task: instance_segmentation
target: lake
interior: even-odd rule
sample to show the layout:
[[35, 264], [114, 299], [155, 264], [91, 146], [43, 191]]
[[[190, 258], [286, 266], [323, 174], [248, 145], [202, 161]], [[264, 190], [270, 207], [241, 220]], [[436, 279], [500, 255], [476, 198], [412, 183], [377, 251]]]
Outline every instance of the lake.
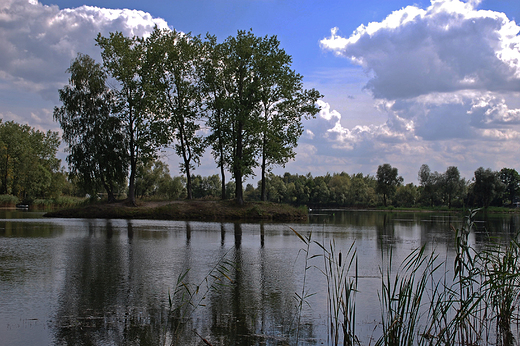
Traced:
[[[348, 261], [347, 253], [352, 244], [357, 256], [356, 330], [362, 345], [372, 344], [381, 334], [381, 311], [378, 293], [381, 289], [381, 270], [391, 262], [394, 269], [415, 249], [423, 244], [451, 264], [455, 253], [454, 231], [449, 226], [461, 227], [464, 215], [442, 213], [350, 211], [319, 211], [311, 213], [308, 223], [228, 223], [144, 220], [60, 219], [42, 218], [43, 213], [0, 209], [0, 345], [208, 345], [329, 345], [327, 309], [328, 300], [323, 251], [315, 242], [308, 247], [293, 230], [328, 248], [334, 241], [334, 252], [343, 254], [344, 264]], [[477, 250], [490, 241], [490, 236], [504, 242], [514, 238], [520, 223], [519, 215], [478, 214], [476, 229], [469, 236], [469, 242]], [[454, 266], [449, 263], [444, 271], [452, 271]]]

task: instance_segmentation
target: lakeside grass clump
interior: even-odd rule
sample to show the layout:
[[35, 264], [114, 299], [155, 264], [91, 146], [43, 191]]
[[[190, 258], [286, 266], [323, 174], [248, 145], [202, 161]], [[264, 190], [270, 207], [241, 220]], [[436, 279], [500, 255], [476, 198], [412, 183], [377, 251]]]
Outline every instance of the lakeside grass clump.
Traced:
[[15, 196], [11, 195], [7, 195], [3, 194], [5, 195], [0, 195], [0, 207], [14, 207], [21, 201]]
[[79, 206], [84, 204], [86, 199], [85, 198], [66, 196], [61, 196], [56, 198], [50, 199], [36, 199], [32, 201], [30, 205], [32, 209], [43, 210], [49, 210], [69, 208]]

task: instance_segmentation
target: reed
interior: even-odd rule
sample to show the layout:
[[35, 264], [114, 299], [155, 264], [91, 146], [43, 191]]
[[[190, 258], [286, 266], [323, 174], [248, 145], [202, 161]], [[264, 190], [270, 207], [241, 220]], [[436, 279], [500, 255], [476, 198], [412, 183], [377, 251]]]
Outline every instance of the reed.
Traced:
[[[415, 249], [395, 269], [392, 250], [382, 253], [382, 263], [386, 264], [380, 268], [381, 287], [378, 293], [381, 309], [381, 335], [374, 345], [466, 345], [489, 344], [509, 346], [517, 341], [514, 336], [518, 332], [520, 315], [517, 307], [520, 303], [520, 243], [515, 239], [505, 246], [498, 243], [491, 243], [482, 251], [474, 250], [469, 241], [469, 235], [474, 228], [474, 219], [479, 210], [470, 210], [461, 228], [453, 228], [455, 243], [455, 257], [452, 263], [440, 259], [434, 250], [427, 254], [425, 246]], [[299, 303], [300, 315], [302, 306], [311, 295], [306, 289], [307, 271], [311, 267], [309, 260], [322, 255], [324, 262], [321, 270], [327, 282], [328, 325], [329, 345], [360, 345], [361, 341], [356, 333], [356, 294], [358, 290], [358, 267], [356, 250], [353, 242], [345, 253], [338, 251], [336, 242], [332, 240], [328, 246], [312, 240], [311, 235], [304, 236], [293, 230], [304, 243], [305, 265], [304, 283], [301, 294], [296, 294]], [[311, 244], [316, 244], [323, 254], [313, 255]]]
[[491, 309], [491, 315], [496, 327], [495, 333], [498, 336], [497, 345], [513, 345], [515, 340], [512, 330], [512, 325], [520, 319], [517, 307], [520, 302], [520, 265], [519, 261], [520, 255], [520, 247], [517, 240], [512, 240], [505, 248], [495, 245], [482, 253], [481, 257], [484, 264], [483, 269], [484, 280], [483, 287], [483, 294], [485, 295]]
[[383, 263], [388, 263], [386, 270], [380, 268], [381, 276], [381, 289], [379, 296], [381, 307], [381, 323], [383, 331], [382, 336], [377, 340], [376, 345], [412, 345], [423, 342], [424, 339], [415, 340], [419, 333], [422, 316], [421, 312], [426, 298], [426, 291], [433, 274], [440, 267], [437, 263], [437, 255], [433, 253], [426, 255], [424, 246], [412, 251], [404, 260], [396, 273], [392, 273], [392, 251], [388, 254], [387, 262], [383, 257]]
[[169, 321], [172, 327], [172, 338], [171, 345], [182, 344], [179, 338], [183, 328], [198, 308], [207, 306], [203, 303], [211, 292], [217, 292], [221, 288], [233, 283], [231, 276], [232, 269], [235, 267], [235, 263], [227, 258], [232, 248], [229, 248], [219, 259], [203, 278], [199, 283], [191, 283], [187, 280], [190, 269], [188, 269], [178, 275], [176, 283], [173, 292], [168, 291], [169, 313]]
[[312, 241], [312, 232], [309, 233], [309, 235], [305, 236], [299, 233], [291, 227], [291, 229], [299, 238], [305, 245], [305, 247], [300, 249], [298, 255], [298, 257], [302, 251], [304, 254], [304, 270], [302, 287], [300, 293], [295, 292], [295, 297], [297, 304], [297, 314], [295, 315], [296, 321], [296, 344], [298, 344], [300, 335], [301, 327], [301, 318], [303, 309], [303, 305], [306, 304], [309, 306], [308, 299], [317, 293], [314, 292], [312, 293], [307, 290], [306, 282], [307, 278], [307, 274], [309, 270], [313, 266], [309, 265], [309, 261], [314, 258], [320, 255], [311, 255], [310, 251], [312, 243], [317, 243]]
[[[353, 242], [344, 255], [341, 251], [336, 251], [336, 244], [333, 239], [326, 249], [322, 244], [317, 243], [323, 251], [324, 267], [323, 273], [327, 282], [327, 298], [328, 310], [329, 342], [333, 345], [355, 345], [360, 343], [355, 331], [356, 327], [356, 294], [358, 286], [358, 264], [356, 250]], [[351, 270], [355, 273], [351, 276]]]

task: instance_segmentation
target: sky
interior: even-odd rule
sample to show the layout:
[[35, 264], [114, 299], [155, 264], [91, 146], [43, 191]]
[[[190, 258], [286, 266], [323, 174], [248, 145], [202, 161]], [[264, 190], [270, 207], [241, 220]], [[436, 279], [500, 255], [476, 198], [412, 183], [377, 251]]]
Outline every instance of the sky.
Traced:
[[[128, 36], [146, 36], [155, 25], [197, 35], [213, 34], [220, 42], [242, 30], [252, 30], [256, 36], [276, 35], [287, 53], [293, 57], [292, 68], [303, 76], [304, 88], [315, 88], [325, 96], [319, 102], [322, 111], [313, 119], [304, 121], [304, 133], [300, 139], [295, 160], [273, 170], [276, 175], [285, 173], [321, 175], [344, 172], [375, 175], [378, 166], [387, 163], [397, 168], [405, 183], [418, 183], [417, 174], [422, 164], [427, 164], [432, 171], [445, 172], [448, 166], [457, 166], [463, 178], [471, 179], [475, 170], [480, 167], [496, 170], [506, 167], [520, 171], [519, 155], [520, 133], [520, 25], [520, 1], [516, 0], [417, 0], [169, 0], [165, 1], [103, 0], [0, 0], [0, 119], [27, 124], [39, 130], [60, 131], [59, 124], [53, 121], [53, 108], [60, 105], [57, 91], [69, 82], [66, 70], [78, 53], [88, 54], [101, 63], [100, 52], [94, 40], [98, 33], [107, 36], [110, 32], [119, 31]], [[220, 173], [208, 153], [194, 173], [206, 176]], [[169, 164], [172, 175], [179, 175], [178, 160], [171, 150], [165, 150], [162, 159]], [[65, 161], [66, 154], [62, 145], [58, 156]], [[249, 180], [256, 185], [258, 176]]]

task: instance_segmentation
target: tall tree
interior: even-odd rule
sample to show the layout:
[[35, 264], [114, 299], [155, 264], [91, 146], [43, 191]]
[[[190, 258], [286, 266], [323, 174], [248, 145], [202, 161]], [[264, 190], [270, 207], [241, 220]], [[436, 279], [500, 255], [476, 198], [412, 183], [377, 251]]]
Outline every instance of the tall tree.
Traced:
[[225, 157], [235, 180], [235, 197], [238, 204], [244, 204], [243, 183], [243, 178], [253, 174], [253, 168], [257, 166], [256, 156], [259, 141], [260, 125], [258, 117], [259, 83], [259, 77], [255, 67], [255, 60], [259, 58], [258, 46], [261, 40], [251, 32], [239, 31], [236, 37], [229, 37], [223, 44], [223, 50], [226, 54], [223, 58], [225, 88], [229, 93], [229, 97], [226, 103], [226, 107], [229, 111], [228, 116], [228, 124], [231, 136], [226, 144], [227, 155]]
[[149, 81], [155, 93], [157, 110], [169, 126], [170, 135], [169, 140], [174, 142], [175, 151], [182, 158], [181, 170], [186, 176], [187, 199], [192, 199], [191, 173], [196, 164], [200, 164], [200, 159], [205, 149], [203, 137], [198, 133], [202, 119], [202, 91], [199, 81], [200, 64], [202, 59], [202, 44], [200, 38], [170, 30], [160, 30], [156, 28], [146, 41], [147, 49], [147, 65], [146, 71], [153, 76]]
[[487, 208], [491, 203], [501, 189], [501, 182], [499, 178], [498, 173], [493, 171], [489, 168], [485, 170], [483, 167], [479, 167], [474, 173], [473, 193], [477, 202], [479, 205]]
[[121, 120], [113, 113], [115, 105], [114, 95], [105, 83], [107, 77], [100, 64], [96, 63], [89, 55], [78, 54], [77, 58], [72, 62], [67, 72], [71, 74], [68, 85], [59, 90], [59, 97], [63, 105], [54, 109], [54, 119], [58, 121], [63, 131], [63, 139], [68, 145], [67, 151], [69, 152], [67, 159], [69, 166], [70, 175], [75, 177], [82, 190], [92, 195], [97, 193], [100, 186], [107, 192], [109, 202], [115, 201], [114, 188], [125, 181], [128, 169], [126, 143]]
[[431, 207], [433, 207], [434, 195], [434, 187], [435, 183], [430, 169], [427, 164], [423, 164], [420, 168], [418, 174], [419, 182], [422, 188], [422, 194], [424, 198], [428, 200]]
[[231, 107], [229, 107], [231, 96], [227, 87], [229, 83], [225, 83], [226, 77], [226, 70], [224, 64], [224, 60], [227, 55], [225, 44], [218, 44], [215, 36], [208, 35], [204, 44], [204, 58], [201, 65], [199, 65], [203, 91], [205, 95], [205, 105], [207, 117], [207, 126], [211, 131], [206, 140], [211, 149], [214, 158], [220, 170], [221, 180], [221, 193], [222, 199], [226, 199], [226, 184], [225, 169], [229, 161], [229, 143], [231, 143], [230, 129], [230, 121]]
[[512, 205], [514, 202], [516, 196], [520, 190], [520, 176], [518, 172], [514, 169], [510, 168], [502, 168], [500, 172], [500, 179], [505, 186], [505, 190], [508, 196], [507, 197]]
[[454, 166], [450, 166], [443, 175], [442, 180], [442, 189], [446, 197], [447, 201], [448, 208], [451, 208], [453, 198], [459, 194], [462, 190], [463, 186], [463, 180], [461, 180], [460, 175], [458, 168]]
[[126, 139], [128, 146], [130, 171], [128, 199], [131, 204], [136, 205], [135, 194], [135, 182], [138, 164], [154, 158], [158, 147], [166, 142], [163, 132], [164, 127], [151, 112], [155, 94], [149, 88], [147, 77], [145, 46], [143, 39], [138, 37], [125, 37], [121, 32], [110, 33], [109, 37], [103, 37], [100, 33], [96, 39], [97, 44], [101, 49], [101, 55], [103, 59], [103, 64], [109, 75], [115, 79], [119, 85], [114, 91], [116, 98], [116, 107], [124, 127]]
[[280, 47], [280, 43], [276, 36], [266, 37], [259, 40], [255, 62], [255, 67], [259, 82], [258, 98], [259, 102], [260, 132], [261, 182], [261, 200], [266, 201], [266, 173], [272, 165], [284, 165], [295, 156], [294, 149], [297, 145], [298, 140], [303, 132], [302, 117], [310, 118], [320, 111], [315, 102], [323, 96], [316, 90], [304, 90], [302, 81], [303, 77], [291, 69], [292, 58]]
[[390, 164], [386, 163], [385, 164], [378, 166], [377, 175], [376, 173], [377, 185], [376, 192], [382, 194], [383, 198], [384, 206], [387, 207], [387, 197], [392, 195], [396, 190], [397, 186], [401, 185], [404, 179], [400, 176], [398, 176], [398, 168], [393, 168]]

